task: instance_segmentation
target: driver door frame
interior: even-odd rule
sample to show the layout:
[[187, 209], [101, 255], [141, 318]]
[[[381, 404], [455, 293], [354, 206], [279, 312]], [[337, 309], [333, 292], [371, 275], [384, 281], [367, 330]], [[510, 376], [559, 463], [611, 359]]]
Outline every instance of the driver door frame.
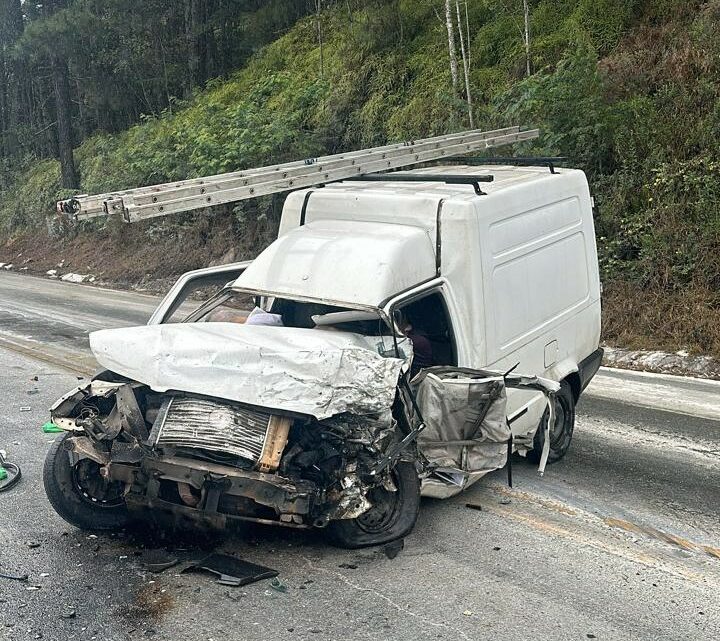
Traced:
[[170, 289], [151, 316], [146, 324], [151, 325], [162, 324], [175, 313], [186, 299], [181, 296], [200, 280], [207, 279], [212, 283], [216, 277], [215, 282], [225, 285], [228, 281], [238, 278], [253, 261], [245, 261], [224, 265], [200, 269], [187, 272], [180, 277]]

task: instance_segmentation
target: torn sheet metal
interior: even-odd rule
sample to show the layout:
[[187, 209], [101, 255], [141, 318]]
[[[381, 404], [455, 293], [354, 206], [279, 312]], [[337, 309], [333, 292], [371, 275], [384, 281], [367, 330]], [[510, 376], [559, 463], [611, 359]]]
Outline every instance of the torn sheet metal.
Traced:
[[97, 361], [104, 367], [118, 374], [147, 385], [157, 392], [175, 390], [215, 397], [262, 407], [311, 415], [320, 420], [344, 412], [356, 414], [376, 414], [391, 408], [403, 360], [382, 357], [374, 350], [377, 339], [339, 331], [242, 325], [233, 323], [187, 323], [104, 330], [90, 334], [90, 344]]
[[422, 495], [444, 498], [458, 493], [489, 472], [504, 466], [507, 456], [507, 442], [511, 435], [506, 419], [506, 393], [503, 378], [497, 375], [471, 376], [455, 369], [435, 367], [426, 369], [413, 379], [411, 384], [426, 426], [418, 440], [419, 449], [435, 470], [423, 480]]
[[430, 464], [430, 474], [423, 479], [422, 495], [443, 498], [457, 494], [486, 474], [505, 465], [511, 431], [506, 418], [506, 387], [532, 389], [550, 395], [560, 387], [556, 382], [534, 377], [512, 376], [504, 377], [501, 373], [450, 367], [432, 367], [422, 371], [412, 380], [411, 385], [426, 426], [418, 438], [418, 447]]

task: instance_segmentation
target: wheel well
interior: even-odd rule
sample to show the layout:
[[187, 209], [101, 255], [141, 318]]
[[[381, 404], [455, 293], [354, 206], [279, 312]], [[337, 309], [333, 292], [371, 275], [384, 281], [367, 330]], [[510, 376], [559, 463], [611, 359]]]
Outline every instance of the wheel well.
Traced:
[[567, 381], [571, 388], [575, 402], [577, 402], [581, 393], [581, 383], [579, 375], [576, 371], [568, 375], [564, 380]]

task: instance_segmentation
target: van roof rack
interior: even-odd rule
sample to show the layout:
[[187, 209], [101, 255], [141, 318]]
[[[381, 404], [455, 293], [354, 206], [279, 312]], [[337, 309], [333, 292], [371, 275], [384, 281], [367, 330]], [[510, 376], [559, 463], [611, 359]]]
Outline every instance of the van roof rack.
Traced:
[[385, 174], [365, 174], [347, 178], [342, 182], [349, 181], [374, 182], [388, 182], [392, 181], [403, 182], [439, 182], [447, 184], [459, 184], [472, 185], [477, 195], [487, 195], [481, 188], [479, 183], [484, 182], [493, 182], [495, 176], [487, 174], [482, 175], [452, 174], [411, 174], [399, 172], [393, 172]]
[[447, 161], [443, 161], [443, 163], [450, 161], [456, 162], [461, 161], [469, 165], [488, 165], [492, 164], [501, 165], [530, 166], [548, 166], [552, 174], [558, 173], [555, 170], [555, 164], [566, 161], [568, 157], [555, 156], [557, 157], [542, 156], [537, 157], [456, 157]]

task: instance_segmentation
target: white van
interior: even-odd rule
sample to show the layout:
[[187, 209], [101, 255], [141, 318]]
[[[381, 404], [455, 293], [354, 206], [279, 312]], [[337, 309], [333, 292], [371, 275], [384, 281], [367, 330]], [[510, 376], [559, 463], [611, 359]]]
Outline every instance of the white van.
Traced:
[[[61, 482], [73, 468], [52, 449], [47, 459], [46, 488], [56, 510], [70, 522], [87, 527], [117, 527], [128, 519], [128, 508], [161, 510], [222, 525], [231, 518], [299, 527], [328, 527], [335, 541], [351, 547], [381, 543], [406, 535], [415, 524], [420, 493], [444, 498], [506, 463], [510, 450], [540, 461], [559, 459], [567, 452], [573, 432], [576, 401], [600, 365], [600, 289], [590, 194], [582, 171], [531, 166], [439, 166], [348, 181], [290, 193], [284, 206], [278, 239], [253, 261], [189, 272], [177, 282], [144, 328], [108, 330], [91, 335], [91, 347], [106, 372], [85, 389], [68, 394], [53, 407], [52, 419], [69, 433], [59, 440], [82, 461], [91, 458], [84, 475], [101, 474], [108, 492], [102, 512], [72, 496], [72, 485]], [[106, 445], [122, 432], [135, 446], [135, 456], [116, 458]], [[220, 290], [191, 314], [186, 313], [189, 296], [214, 285]], [[502, 375], [511, 369], [554, 382]], [[251, 319], [242, 310], [250, 303], [256, 307]], [[459, 407], [464, 418], [450, 430]], [[100, 409], [88, 418], [88, 406]]]

